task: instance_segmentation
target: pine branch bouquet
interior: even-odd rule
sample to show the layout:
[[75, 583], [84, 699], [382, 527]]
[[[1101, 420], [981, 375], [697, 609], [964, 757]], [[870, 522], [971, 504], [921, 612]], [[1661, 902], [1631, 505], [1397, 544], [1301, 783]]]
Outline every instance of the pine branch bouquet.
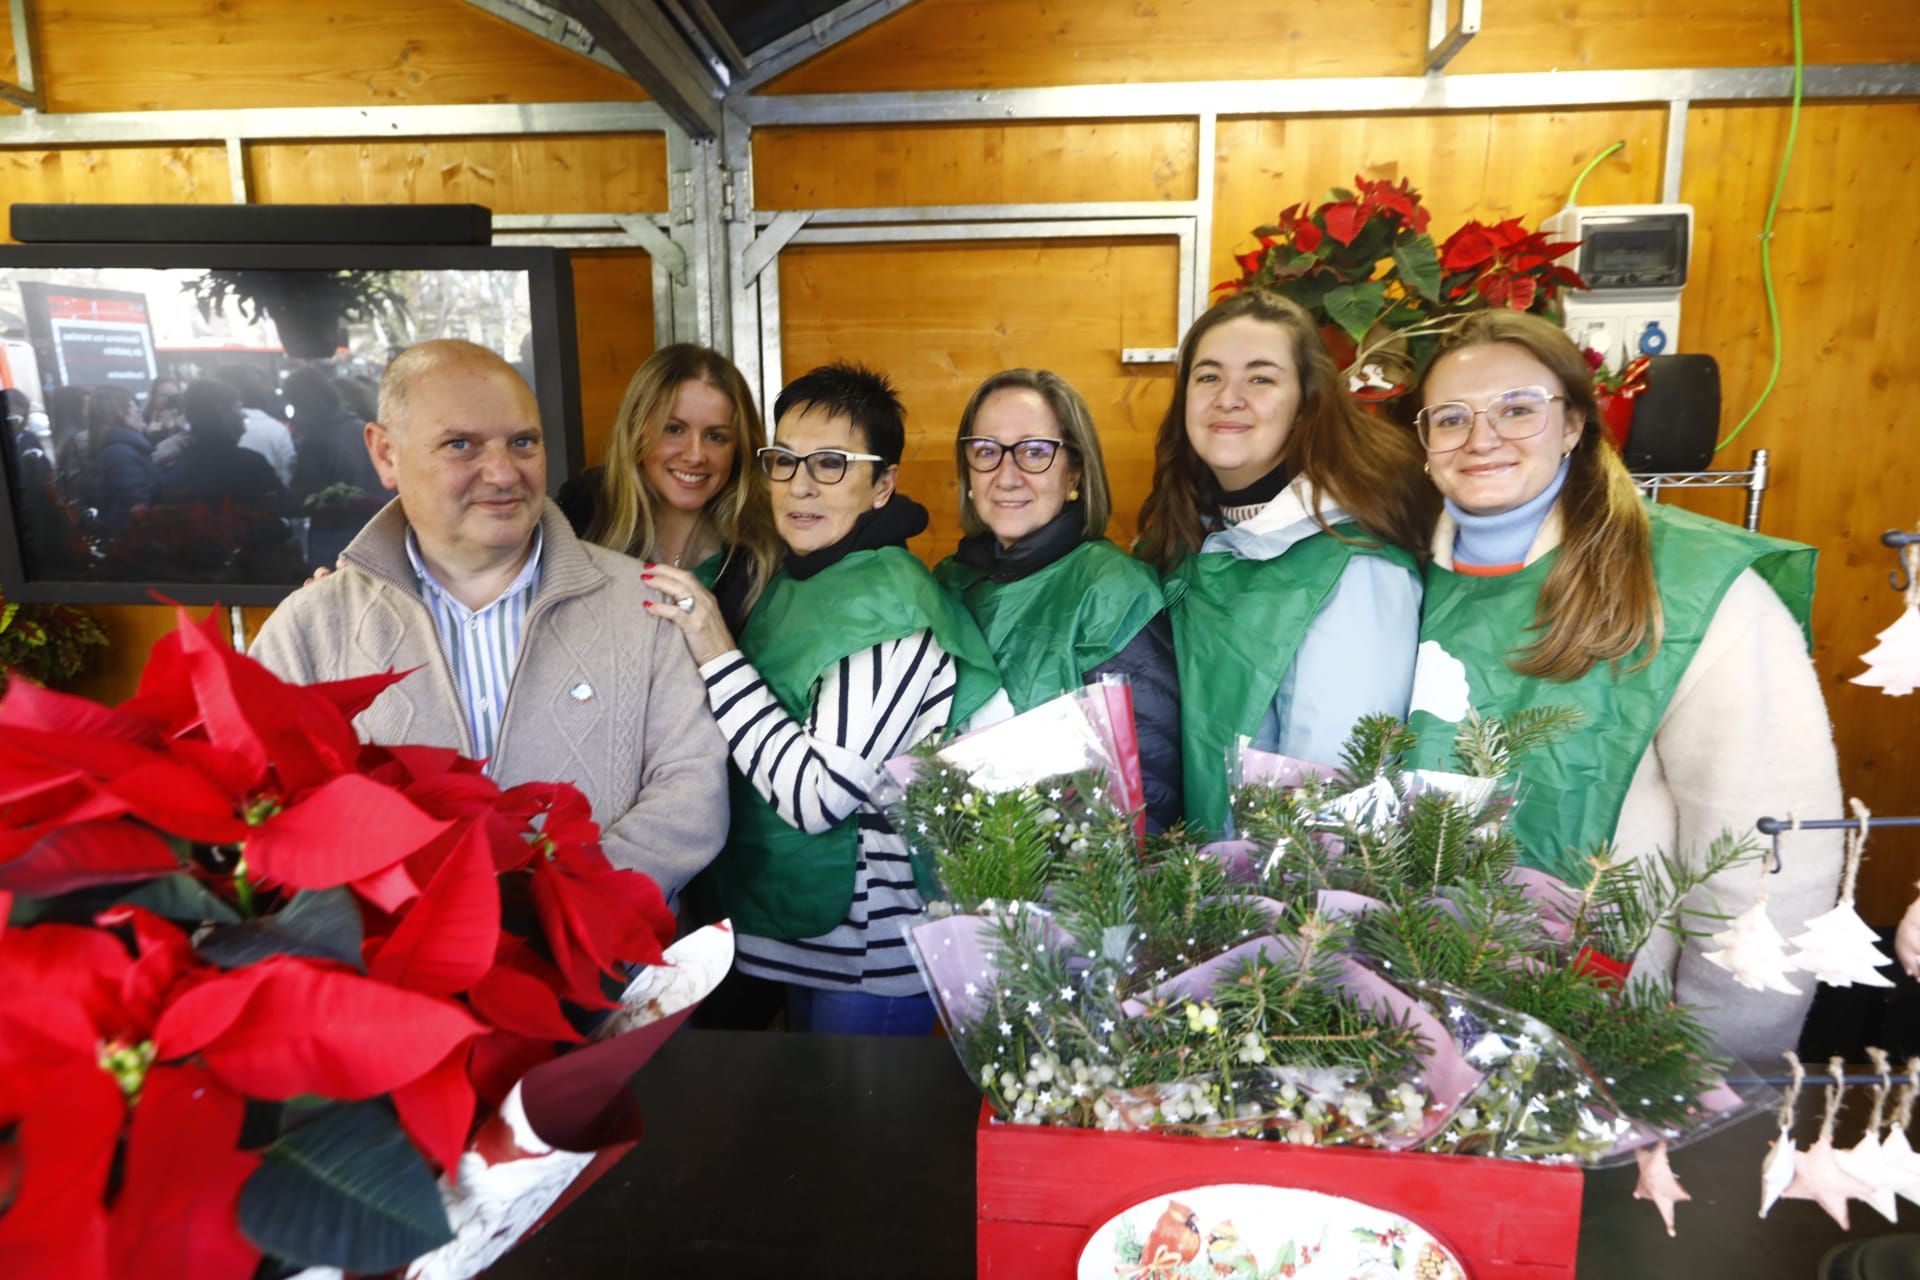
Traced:
[[224, 1280], [317, 1267], [367, 1274], [470, 1276], [506, 1249], [603, 1150], [624, 1151], [637, 1135], [624, 1083], [731, 961], [731, 937], [720, 929], [663, 954], [675, 924], [652, 880], [608, 864], [585, 798], [565, 783], [502, 788], [453, 750], [362, 746], [349, 722], [400, 674], [308, 687], [286, 684], [183, 616], [181, 628], [154, 648], [136, 697], [112, 709], [16, 680], [0, 704], [0, 1271], [16, 1280], [113, 1274]]
[[[908, 938], [963, 1060], [1002, 1118], [1017, 1122], [1148, 1129], [1531, 1158], [1599, 1160], [1644, 1137], [1698, 1130], [1729, 1104], [1704, 1030], [1655, 983], [1624, 987], [1608, 956], [1632, 956], [1656, 927], [1689, 928], [1681, 903], [1702, 876], [1660, 859], [1649, 869], [1596, 854], [1588, 883], [1567, 887], [1515, 868], [1518, 846], [1505, 826], [1514, 760], [1567, 727], [1564, 712], [1468, 723], [1456, 744], [1461, 774], [1403, 770], [1411, 732], [1387, 717], [1359, 725], [1337, 768], [1247, 754], [1233, 799], [1239, 841], [1203, 846], [1185, 831], [1143, 841], [1124, 812], [1093, 817], [1067, 847], [1028, 826], [936, 827], [916, 834], [948, 885], [965, 885], [954, 915], [915, 928]], [[963, 770], [931, 770], [907, 786], [908, 802], [974, 806]], [[1709, 874], [1752, 852], [1725, 841]]]

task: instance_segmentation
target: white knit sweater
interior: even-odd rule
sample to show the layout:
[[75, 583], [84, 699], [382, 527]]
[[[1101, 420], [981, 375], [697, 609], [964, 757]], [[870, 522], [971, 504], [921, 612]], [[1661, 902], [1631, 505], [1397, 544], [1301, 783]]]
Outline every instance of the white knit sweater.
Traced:
[[[1763, 579], [1750, 570], [1739, 575], [1722, 599], [1629, 786], [1613, 841], [1619, 850], [1636, 858], [1660, 849], [1698, 856], [1723, 829], [1750, 835], [1761, 816], [1833, 817], [1843, 809], [1831, 723], [1802, 632], [1788, 609]], [[1813, 977], [1800, 972], [1789, 977], [1804, 993], [1798, 997], [1748, 990], [1701, 956], [1713, 946], [1705, 937], [1682, 940], [1663, 930], [1636, 956], [1633, 973], [1667, 975], [1682, 1003], [1693, 1007], [1727, 1052], [1764, 1067], [1776, 1066], [1779, 1053], [1794, 1046], [1814, 991]], [[1837, 832], [1808, 832], [1782, 837], [1782, 873], [1766, 877], [1767, 910], [1776, 928], [1791, 938], [1808, 919], [1835, 905], [1843, 844]], [[1689, 905], [1735, 915], [1754, 903], [1761, 874], [1749, 865], [1711, 881]], [[1561, 543], [1558, 509], [1547, 516], [1526, 558], [1530, 565]], [[1432, 546], [1437, 565], [1451, 569], [1455, 526], [1443, 513]]]

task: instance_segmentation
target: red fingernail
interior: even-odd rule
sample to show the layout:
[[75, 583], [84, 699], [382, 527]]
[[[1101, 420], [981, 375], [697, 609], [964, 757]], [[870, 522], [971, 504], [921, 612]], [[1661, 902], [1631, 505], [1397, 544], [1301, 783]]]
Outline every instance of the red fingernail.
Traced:
[[642, 577], [644, 581], [652, 581], [653, 575], [649, 573], [643, 573]]

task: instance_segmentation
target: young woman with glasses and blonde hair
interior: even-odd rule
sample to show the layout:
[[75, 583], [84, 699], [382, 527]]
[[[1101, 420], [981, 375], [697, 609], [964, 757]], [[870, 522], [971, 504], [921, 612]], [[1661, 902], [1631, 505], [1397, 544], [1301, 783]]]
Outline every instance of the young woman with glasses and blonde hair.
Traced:
[[764, 477], [754, 463], [754, 453], [766, 443], [760, 416], [742, 376], [725, 356], [701, 346], [679, 342], [653, 352], [631, 378], [615, 420], [606, 466], [593, 468], [564, 484], [555, 499], [579, 536], [641, 559], [685, 568], [716, 595], [730, 624], [739, 626], [775, 569], [781, 551], [768, 511]]
[[1045, 370], [1013, 369], [994, 374], [975, 391], [962, 415], [955, 443], [955, 471], [963, 487], [962, 540], [956, 553], [936, 567], [934, 576], [970, 610], [993, 651], [1013, 711], [1021, 712], [1105, 675], [1124, 675], [1130, 682], [1150, 827], [1160, 830], [1180, 820], [1179, 694], [1170, 631], [1158, 575], [1105, 539], [1112, 504], [1101, 447], [1090, 412], [1082, 397], [1058, 374]]
[[1222, 300], [1197, 320], [1182, 343], [1173, 398], [1156, 437], [1154, 483], [1142, 511], [1137, 554], [1164, 573], [1180, 677], [1185, 814], [1192, 824], [1218, 832], [1227, 820], [1229, 771], [1240, 737], [1261, 748], [1333, 764], [1356, 721], [1371, 713], [1405, 714], [1411, 683], [1421, 589], [1415, 554], [1424, 543], [1432, 504], [1418, 474], [1417, 449], [1405, 430], [1367, 415], [1353, 402], [1308, 313], [1287, 299], [1253, 289]]
[[[1840, 813], [1836, 755], [1805, 631], [1813, 584], [1813, 550], [1645, 500], [1603, 434], [1586, 361], [1561, 328], [1533, 314], [1495, 309], [1473, 315], [1447, 341], [1426, 372], [1416, 424], [1430, 476], [1445, 505], [1432, 539], [1411, 725], [1421, 736], [1412, 764], [1448, 769], [1459, 722], [1554, 706], [1573, 708], [1581, 718], [1569, 735], [1520, 759], [1518, 801], [1510, 824], [1523, 845], [1522, 862], [1579, 884], [1591, 876], [1586, 856], [1611, 842], [1627, 858], [1670, 856], [1695, 864], [1723, 831], [1743, 836], [1765, 813]], [[1749, 992], [1702, 955], [1712, 944], [1661, 931], [1634, 961], [1634, 973], [1667, 977], [1731, 1052], [1758, 1062], [1794, 1045], [1813, 987], [1803, 976], [1800, 997]], [[1809, 832], [1786, 845], [1783, 870], [1767, 879], [1767, 913], [1785, 935], [1833, 904], [1840, 856], [1838, 838]], [[1733, 916], [1753, 904], [1760, 872], [1748, 863], [1712, 880], [1688, 905]]]
[[738, 972], [783, 985], [795, 1029], [868, 1034], [925, 1034], [934, 1024], [934, 1009], [905, 943], [905, 929], [924, 915], [905, 841], [869, 797], [888, 760], [970, 717], [999, 689], [992, 656], [971, 617], [944, 593], [904, 544], [927, 527], [926, 509], [894, 491], [904, 440], [903, 410], [886, 378], [859, 366], [832, 365], [812, 370], [784, 388], [775, 406], [776, 440], [758, 455], [771, 485], [773, 522], [786, 554], [744, 627], [734, 632], [693, 574], [655, 563], [646, 576], [668, 599], [647, 608], [682, 628], [732, 759], [731, 829], [721, 854], [688, 891], [689, 910], [702, 919], [731, 918], [736, 932]]

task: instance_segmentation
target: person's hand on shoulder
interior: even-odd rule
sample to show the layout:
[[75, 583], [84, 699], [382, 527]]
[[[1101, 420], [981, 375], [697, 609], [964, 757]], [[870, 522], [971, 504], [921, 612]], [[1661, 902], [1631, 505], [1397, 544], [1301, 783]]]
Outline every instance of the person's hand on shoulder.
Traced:
[[309, 587], [323, 578], [330, 576], [338, 570], [339, 562], [333, 567], [319, 566], [314, 569], [312, 574], [303, 582], [302, 587]]

